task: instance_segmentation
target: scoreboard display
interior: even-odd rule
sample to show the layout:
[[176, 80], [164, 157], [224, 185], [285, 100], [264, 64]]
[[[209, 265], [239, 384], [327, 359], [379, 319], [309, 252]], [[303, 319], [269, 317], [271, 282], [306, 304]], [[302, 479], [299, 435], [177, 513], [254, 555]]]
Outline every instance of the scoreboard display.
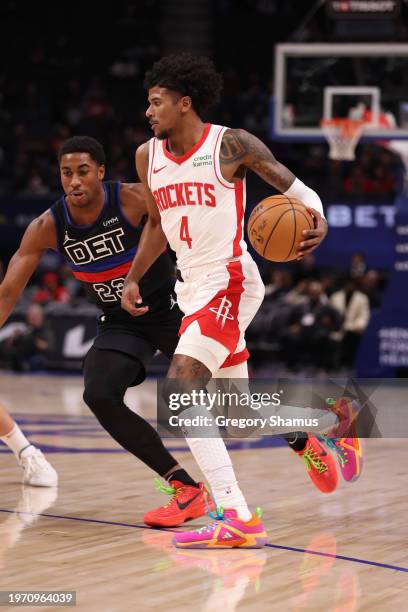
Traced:
[[327, 13], [332, 17], [339, 18], [363, 18], [367, 19], [376, 18], [393, 18], [398, 16], [400, 11], [400, 6], [401, 0], [326, 0]]

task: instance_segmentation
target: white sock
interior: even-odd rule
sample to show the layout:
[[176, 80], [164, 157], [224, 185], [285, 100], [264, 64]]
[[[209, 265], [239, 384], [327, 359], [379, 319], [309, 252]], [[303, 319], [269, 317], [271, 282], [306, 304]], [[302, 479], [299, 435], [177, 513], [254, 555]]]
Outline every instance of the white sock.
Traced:
[[244, 496], [237, 482], [232, 463], [224, 442], [221, 437], [215, 438], [191, 438], [187, 437], [186, 440], [194, 457], [210, 486], [217, 506], [221, 506], [226, 509], [235, 509], [240, 519], [244, 521], [249, 521], [252, 515], [249, 509]]
[[24, 452], [24, 456], [28, 456], [34, 452], [35, 448], [25, 436], [17, 424], [15, 424], [12, 430], [6, 435], [0, 438], [13, 452], [18, 460], [21, 458], [23, 452]]
[[[250, 520], [252, 515], [237, 482], [231, 460], [217, 425], [213, 422], [210, 426], [197, 425], [185, 426], [182, 429], [193, 456], [209, 484], [217, 506], [221, 506], [225, 509], [235, 509], [240, 519], [245, 521]], [[202, 406], [194, 406], [182, 411], [182, 418], [195, 419], [208, 417], [210, 413]]]

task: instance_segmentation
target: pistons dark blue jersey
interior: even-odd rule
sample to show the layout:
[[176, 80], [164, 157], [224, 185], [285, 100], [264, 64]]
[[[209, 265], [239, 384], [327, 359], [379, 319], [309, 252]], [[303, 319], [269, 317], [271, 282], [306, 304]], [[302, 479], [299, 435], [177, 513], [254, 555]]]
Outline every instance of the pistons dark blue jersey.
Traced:
[[[111, 312], [116, 309], [120, 310], [121, 296], [124, 281], [138, 247], [143, 225], [134, 226], [130, 223], [122, 209], [120, 199], [120, 182], [103, 182], [105, 196], [104, 207], [94, 223], [87, 225], [78, 225], [73, 222], [64, 196], [50, 208], [55, 221], [59, 252], [65, 257], [75, 277], [83, 284], [90, 299], [106, 312]], [[172, 283], [173, 267], [169, 254], [163, 253], [140, 280], [140, 291], [144, 300], [148, 300], [149, 296], [157, 292], [162, 286], [165, 291]]]

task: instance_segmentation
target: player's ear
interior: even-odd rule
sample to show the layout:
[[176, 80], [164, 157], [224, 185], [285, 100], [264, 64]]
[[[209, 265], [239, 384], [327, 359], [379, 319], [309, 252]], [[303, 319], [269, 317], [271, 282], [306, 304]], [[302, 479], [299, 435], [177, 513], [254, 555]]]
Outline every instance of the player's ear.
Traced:
[[191, 97], [187, 96], [183, 96], [180, 100], [181, 104], [181, 109], [183, 113], [187, 112], [188, 111], [192, 108], [192, 101]]
[[98, 171], [98, 179], [102, 181], [105, 175], [105, 167], [103, 164], [99, 166]]

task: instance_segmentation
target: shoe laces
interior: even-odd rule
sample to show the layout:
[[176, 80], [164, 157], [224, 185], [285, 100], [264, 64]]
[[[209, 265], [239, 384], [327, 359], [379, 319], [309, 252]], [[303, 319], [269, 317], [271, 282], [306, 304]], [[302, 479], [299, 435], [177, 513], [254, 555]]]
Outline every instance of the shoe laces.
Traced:
[[313, 467], [320, 473], [326, 472], [328, 468], [324, 461], [320, 458], [316, 452], [313, 447], [309, 446], [309, 447], [301, 456], [305, 464], [308, 471], [310, 471]]
[[214, 521], [205, 526], [197, 529], [197, 533], [204, 533], [202, 532], [210, 531], [215, 528], [219, 522], [229, 523], [229, 518], [224, 516], [224, 509], [222, 506], [216, 507], [216, 510], [213, 514], [207, 505], [207, 514], [209, 517], [214, 519]]
[[[222, 505], [218, 507], [214, 505], [216, 512], [212, 513], [207, 504], [207, 514], [209, 517], [214, 519], [214, 521], [205, 526], [202, 527], [195, 530], [198, 533], [209, 532], [217, 526], [220, 521], [226, 524], [229, 523], [232, 517], [225, 517], [225, 511]], [[256, 507], [256, 513], [257, 517], [261, 519], [263, 515], [263, 511], [260, 507]]]
[[347, 452], [341, 445], [338, 438], [325, 438], [325, 441], [329, 449], [330, 449], [336, 452], [341, 467], [344, 467], [348, 460]]
[[28, 456], [20, 458], [21, 465], [25, 468], [30, 475], [36, 466], [44, 470], [48, 467], [42, 454], [38, 449]]
[[159, 478], [155, 478], [155, 481], [156, 489], [165, 494], [170, 495], [171, 495], [171, 497], [168, 501], [163, 507], [165, 508], [169, 507], [178, 496], [183, 491], [184, 487], [182, 486], [176, 489], [176, 488], [172, 486], [168, 486], [164, 485], [161, 483]]

